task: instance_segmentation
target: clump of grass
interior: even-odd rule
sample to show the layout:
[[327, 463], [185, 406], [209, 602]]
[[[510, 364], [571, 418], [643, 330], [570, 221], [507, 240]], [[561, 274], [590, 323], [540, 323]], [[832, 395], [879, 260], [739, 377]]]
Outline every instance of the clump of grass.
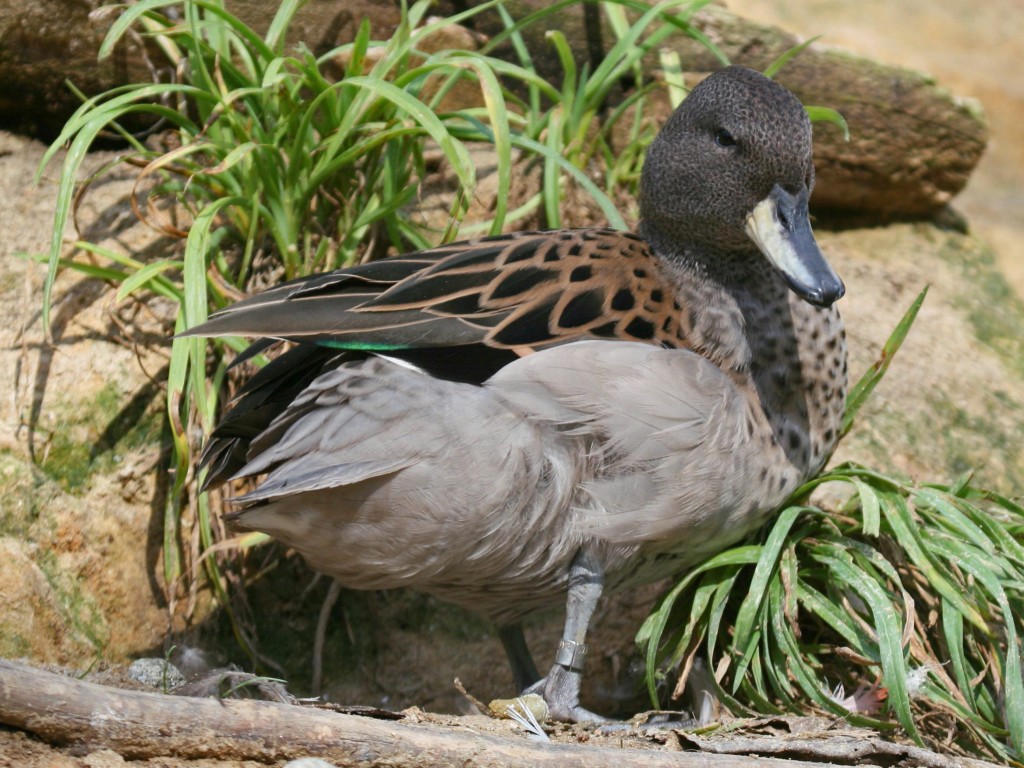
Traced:
[[[634, 175], [645, 141], [639, 140], [644, 111], [629, 111], [651, 88], [639, 68], [640, 59], [674, 32], [700, 36], [686, 20], [709, 0], [670, 0], [651, 8], [634, 0], [607, 0], [601, 4], [619, 40], [593, 74], [578, 71], [561, 32], [549, 33], [566, 71], [561, 89], [538, 77], [520, 32], [570, 3], [565, 0], [514, 23], [498, 0], [489, 1], [446, 19], [426, 19], [431, 2], [421, 0], [403, 12], [396, 32], [386, 41], [374, 40], [368, 22], [362, 23], [354, 41], [317, 56], [301, 45], [289, 52], [284, 36], [302, 0], [283, 1], [263, 38], [226, 10], [222, 0], [145, 0], [122, 9], [101, 46], [100, 57], [109, 56], [117, 43], [136, 27], [159, 45], [176, 75], [172, 82], [130, 84], [86, 100], [48, 150], [40, 170], [66, 145], [44, 305], [46, 323], [53, 278], [60, 266], [91, 267], [61, 260], [63, 226], [90, 182], [75, 181], [82, 159], [99, 134], [116, 133], [132, 148], [124, 160], [141, 167], [133, 200], [136, 211], [158, 230], [208, 246], [204, 257], [214, 277], [205, 288], [211, 307], [222, 307], [249, 284], [256, 255], [264, 251], [280, 262], [285, 279], [346, 265], [366, 255], [381, 255], [389, 246], [417, 250], [454, 238], [476, 187], [476, 172], [465, 143], [479, 141], [494, 145], [499, 189], [511, 187], [513, 148], [542, 160], [545, 170], [544, 191], [528, 208], [544, 207], [548, 226], [558, 226], [563, 180], [567, 174], [593, 198], [612, 226], [627, 227], [606, 192]], [[440, 234], [412, 223], [407, 212], [429, 171], [423, 155], [428, 148], [439, 150], [455, 183], [448, 227]], [[94, 274], [120, 283], [122, 296], [147, 288], [184, 302], [183, 259], [144, 264], [104, 251], [117, 266]], [[427, 55], [420, 46], [440, 29], [488, 11], [500, 12], [508, 28], [480, 51], [447, 50]], [[141, 113], [172, 127], [160, 133], [162, 146], [146, 145], [120, 125]], [[478, 86], [482, 106], [446, 111], [443, 99], [457, 83], [468, 81]], [[627, 73], [640, 86], [593, 130], [595, 117]], [[611, 129], [628, 110], [636, 129], [627, 136], [627, 163], [612, 148]], [[475, 229], [498, 234], [509, 222], [506, 195], [497, 196], [493, 215]], [[604, 191], [590, 180], [591, 160], [602, 157], [609, 169]], [[495, 59], [489, 51], [510, 39], [522, 63]], [[646, 12], [630, 25], [625, 8], [643, 8]], [[164, 12], [180, 6], [181, 18]]]
[[[1019, 760], [1024, 746], [1024, 687], [1021, 640], [1024, 630], [1024, 508], [1007, 497], [972, 487], [969, 474], [950, 484], [917, 484], [857, 465], [845, 464], [826, 471], [799, 489], [758, 541], [724, 551], [690, 573], [669, 592], [642, 627], [638, 640], [648, 656], [648, 683], [652, 696], [665, 669], [681, 669], [675, 695], [680, 694], [696, 656], [703, 655], [714, 673], [717, 696], [733, 714], [822, 711], [886, 731], [900, 728], [913, 741], [964, 754], [982, 754], [1002, 761]], [[888, 341], [878, 362], [851, 391], [845, 429], [891, 361], [924, 298], [923, 292]], [[813, 490], [844, 485], [853, 492], [845, 502], [827, 509], [806, 500]], [[835, 691], [859, 691], [847, 699]]]

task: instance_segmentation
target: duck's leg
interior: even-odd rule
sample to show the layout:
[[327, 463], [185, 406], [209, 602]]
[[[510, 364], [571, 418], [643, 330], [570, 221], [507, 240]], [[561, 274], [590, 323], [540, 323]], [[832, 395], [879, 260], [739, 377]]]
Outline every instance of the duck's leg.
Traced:
[[555, 660], [547, 676], [532, 687], [531, 691], [542, 694], [548, 706], [550, 719], [572, 722], [600, 722], [606, 719], [581, 707], [579, 703], [579, 696], [583, 670], [587, 652], [585, 641], [589, 624], [603, 589], [604, 575], [600, 565], [590, 553], [582, 550], [575, 557], [571, 566], [565, 622], [562, 638], [556, 651]]
[[540, 677], [524, 636], [521, 622], [515, 624], [499, 626], [497, 631], [507, 656], [513, 674], [514, 682], [517, 691], [523, 691], [537, 682]]

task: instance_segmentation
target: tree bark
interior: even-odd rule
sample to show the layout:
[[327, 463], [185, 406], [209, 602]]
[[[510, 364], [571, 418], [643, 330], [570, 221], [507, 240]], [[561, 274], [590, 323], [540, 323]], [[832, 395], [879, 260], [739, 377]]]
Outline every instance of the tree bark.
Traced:
[[535, 742], [522, 737], [505, 737], [458, 728], [430, 727], [261, 701], [195, 698], [116, 689], [66, 677], [0, 659], [0, 722], [35, 734], [51, 744], [113, 749], [126, 759], [161, 757], [280, 761], [315, 755], [340, 767], [380, 765], [432, 768], [441, 764], [487, 768], [507, 766], [626, 768], [632, 766], [686, 768], [825, 768], [823, 763], [695, 752], [644, 750]]

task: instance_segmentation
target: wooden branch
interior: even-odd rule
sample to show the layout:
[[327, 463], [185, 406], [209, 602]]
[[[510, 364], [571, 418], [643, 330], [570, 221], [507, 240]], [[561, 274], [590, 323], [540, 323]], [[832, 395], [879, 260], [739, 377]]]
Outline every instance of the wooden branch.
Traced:
[[[793, 721], [801, 718], [764, 718], [768, 727], [776, 720], [783, 727], [773, 733], [770, 726], [767, 734], [737, 733], [716, 734], [706, 737], [683, 733], [679, 737], [682, 743], [710, 754], [730, 754], [757, 755], [819, 760], [835, 765], [872, 765], [913, 766], [917, 768], [998, 768], [996, 764], [969, 757], [944, 755], [916, 746], [884, 740], [875, 732], [865, 728], [854, 728], [843, 730], [811, 728], [807, 731], [786, 732]], [[811, 723], [818, 721], [829, 723], [825, 718], [803, 718]]]
[[[762, 723], [761, 734], [728, 733], [705, 737], [689, 734], [669, 735], [669, 747], [621, 748], [615, 739], [596, 737], [587, 745], [540, 742], [521, 736], [494, 735], [464, 725], [413, 724], [262, 701], [202, 698], [123, 690], [66, 677], [0, 659], [0, 723], [30, 731], [53, 745], [111, 749], [128, 759], [147, 759], [152, 757], [203, 758], [276, 762], [308, 756], [317, 756], [340, 767], [382, 765], [416, 768], [455, 764], [475, 768], [510, 766], [621, 768], [823, 768], [829, 765], [925, 766], [929, 768], [996, 768], [985, 761], [942, 756], [919, 748], [887, 742], [868, 730], [786, 733], [791, 726], [784, 717]], [[687, 747], [707, 751], [675, 751]]]
[[51, 744], [110, 748], [129, 760], [171, 755], [183, 759], [213, 758], [272, 762], [315, 755], [343, 767], [387, 764], [412, 768], [454, 764], [484, 768], [503, 766], [586, 766], [590, 768], [754, 768], [825, 768], [821, 763], [683, 752], [542, 743], [514, 737], [502, 737], [460, 728], [443, 728], [379, 720], [269, 702], [193, 698], [116, 689], [50, 673], [0, 659], [0, 722], [34, 733]]

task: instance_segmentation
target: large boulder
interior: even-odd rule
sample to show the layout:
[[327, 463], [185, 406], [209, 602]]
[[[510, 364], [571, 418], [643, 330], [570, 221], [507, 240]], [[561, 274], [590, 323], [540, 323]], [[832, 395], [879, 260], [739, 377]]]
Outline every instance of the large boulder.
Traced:
[[878, 355], [882, 343], [917, 294], [927, 286], [930, 291], [914, 326], [888, 372], [834, 457], [834, 461], [852, 459], [885, 471], [895, 471], [920, 481], [948, 482], [973, 469], [977, 483], [1016, 497], [1024, 493], [1024, 385], [1024, 305], [1008, 283], [990, 247], [976, 237], [929, 222], [819, 233], [821, 244], [846, 282], [849, 296], [840, 303], [847, 327], [851, 354], [851, 374], [858, 377]]
[[[39, 316], [43, 268], [32, 258], [47, 251], [56, 194], [52, 184], [33, 185], [32, 178], [44, 148], [38, 143], [0, 132], [0, 230], [2, 234], [0, 275], [0, 378], [9, 389], [0, 408], [0, 633], [0, 655], [87, 666], [102, 658], [125, 658], [145, 648], [160, 648], [170, 628], [160, 558], [166, 468], [161, 437], [163, 416], [158, 377], [165, 377], [165, 351], [158, 346], [131, 342], [120, 329], [131, 315], [112, 311], [113, 297], [107, 285], [66, 272], [59, 281], [51, 344], [41, 331]], [[126, 200], [131, 181], [103, 185], [103, 193], [80, 209], [82, 224], [92, 236], [106, 230], [105, 243], [119, 248], [143, 251], [153, 234], [125, 226], [133, 218]], [[101, 154], [89, 160], [89, 168], [111, 159]]]
[[[99, 61], [96, 54], [118, 10], [105, 8], [108, 0], [36, 0], [28, 4], [17, 0], [0, 0], [0, 127], [43, 138], [56, 136], [71, 113], [82, 103], [68, 86], [66, 80], [89, 97], [129, 82], [147, 82], [156, 78], [166, 79], [168, 64], [156, 48], [145, 45], [139, 35], [127, 35], [109, 58]], [[372, 19], [374, 33], [384, 40], [392, 34], [399, 21], [398, 5], [388, 0], [309, 0], [297, 12], [288, 37], [293, 44], [301, 41], [318, 54], [352, 40], [364, 15]], [[229, 10], [264, 35], [278, 7], [278, 0], [234, 0], [227, 4]]]

